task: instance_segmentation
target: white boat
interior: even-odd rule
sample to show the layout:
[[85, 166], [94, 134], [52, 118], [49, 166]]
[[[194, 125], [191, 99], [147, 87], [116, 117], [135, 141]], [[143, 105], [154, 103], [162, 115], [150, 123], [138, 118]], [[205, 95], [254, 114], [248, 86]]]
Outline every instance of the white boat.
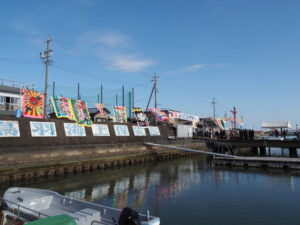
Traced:
[[[36, 220], [42, 218], [59, 215], [69, 215], [76, 221], [78, 225], [122, 225], [122, 220], [132, 220], [132, 223], [126, 223], [137, 225], [159, 225], [161, 220], [157, 217], [150, 216], [148, 212], [147, 215], [138, 214], [129, 208], [120, 209], [112, 208], [92, 203], [74, 199], [60, 195], [56, 192], [48, 190], [29, 188], [13, 187], [6, 190], [3, 197], [3, 202], [5, 210], [15, 211], [22, 217], [30, 221]], [[128, 212], [132, 214], [128, 216]]]

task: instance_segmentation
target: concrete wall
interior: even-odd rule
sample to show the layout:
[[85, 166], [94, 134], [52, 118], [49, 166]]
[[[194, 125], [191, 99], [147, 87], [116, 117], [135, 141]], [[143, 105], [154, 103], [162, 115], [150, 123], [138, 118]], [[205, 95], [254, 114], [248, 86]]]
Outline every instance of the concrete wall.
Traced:
[[[0, 117], [0, 120], [7, 120], [18, 121], [20, 133], [20, 137], [0, 137], [0, 152], [5, 151], [10, 148], [43, 147], [67, 146], [72, 145], [72, 146], [85, 145], [111, 144], [124, 143], [141, 143], [147, 138], [167, 138], [168, 135], [170, 135], [168, 126], [164, 125], [158, 126], [160, 131], [160, 136], [153, 136], [151, 137], [148, 129], [146, 129], [146, 136], [135, 136], [133, 131], [132, 124], [118, 123], [98, 123], [101, 124], [107, 124], [110, 132], [110, 136], [93, 136], [92, 127], [84, 127], [86, 136], [82, 137], [69, 137], [65, 135], [64, 127], [64, 123], [70, 123], [70, 121], [62, 119], [54, 119], [44, 120], [38, 119], [20, 118], [4, 117]], [[45, 122], [55, 122], [57, 137], [32, 137], [31, 134], [30, 121]], [[122, 125], [127, 125], [130, 135], [131, 136], [116, 136], [113, 125], [117, 124]]]

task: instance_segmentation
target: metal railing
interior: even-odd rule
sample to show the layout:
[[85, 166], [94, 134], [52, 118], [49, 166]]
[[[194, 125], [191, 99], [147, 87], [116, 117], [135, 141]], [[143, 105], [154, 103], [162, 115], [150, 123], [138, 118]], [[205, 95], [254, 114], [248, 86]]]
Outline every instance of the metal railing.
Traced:
[[[3, 207], [3, 202], [12, 204], [13, 205], [17, 207], [15, 208], [8, 208], [10, 211], [12, 213], [18, 217], [20, 217], [20, 213], [22, 213], [26, 214], [26, 212], [20, 210], [23, 209], [24, 209], [34, 213], [38, 215], [37, 218], [39, 219], [42, 217], [40, 216], [49, 217], [49, 215], [42, 213], [26, 207], [18, 204], [14, 202], [7, 200], [3, 198], [0, 198], [1, 203], [2, 201], [2, 205]], [[27, 215], [29, 216], [36, 217], [35, 215]], [[18, 212], [15, 212], [16, 211]]]

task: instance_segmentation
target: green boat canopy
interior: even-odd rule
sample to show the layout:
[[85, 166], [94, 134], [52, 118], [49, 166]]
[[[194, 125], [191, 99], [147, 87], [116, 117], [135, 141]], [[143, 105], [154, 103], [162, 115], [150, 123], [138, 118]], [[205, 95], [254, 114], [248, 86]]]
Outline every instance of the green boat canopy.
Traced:
[[77, 225], [73, 218], [67, 215], [60, 215], [56, 216], [52, 216], [47, 218], [40, 219], [32, 222], [30, 222], [25, 225]]

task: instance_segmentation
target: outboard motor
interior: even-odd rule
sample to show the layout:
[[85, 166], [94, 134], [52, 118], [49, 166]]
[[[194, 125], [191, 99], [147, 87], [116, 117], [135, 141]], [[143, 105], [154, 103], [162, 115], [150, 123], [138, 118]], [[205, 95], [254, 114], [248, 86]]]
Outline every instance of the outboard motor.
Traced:
[[125, 207], [121, 212], [119, 219], [118, 225], [141, 225], [139, 218], [138, 212], [128, 207]]

